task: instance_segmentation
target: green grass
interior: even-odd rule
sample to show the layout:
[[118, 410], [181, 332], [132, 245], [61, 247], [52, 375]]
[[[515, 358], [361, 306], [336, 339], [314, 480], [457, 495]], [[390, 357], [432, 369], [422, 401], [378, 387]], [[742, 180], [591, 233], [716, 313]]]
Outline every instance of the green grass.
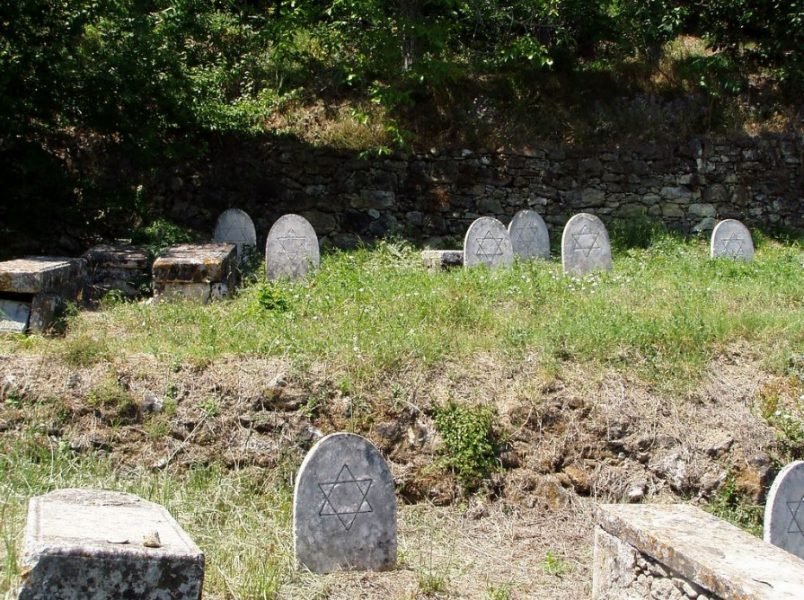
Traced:
[[804, 252], [800, 244], [761, 243], [753, 263], [707, 259], [705, 243], [658, 235], [650, 247], [616, 252], [614, 270], [578, 280], [562, 276], [558, 262], [519, 262], [509, 269], [489, 270], [482, 268], [430, 274], [421, 268], [417, 252], [403, 244], [384, 243], [375, 249], [325, 255], [320, 271], [304, 283], [258, 283], [243, 290], [236, 299], [203, 307], [185, 303], [119, 304], [97, 313], [81, 313], [69, 320], [66, 338], [0, 339], [0, 352], [52, 352], [75, 366], [134, 353], [148, 353], [170, 363], [206, 364], [223, 354], [284, 357], [302, 369], [315, 362], [334, 365], [353, 386], [411, 368], [428, 368], [448, 358], [461, 360], [482, 351], [537, 360], [546, 370], [560, 370], [563, 361], [631, 370], [648, 381], [672, 390], [695, 384], [709, 360], [729, 344], [745, 340], [772, 366], [780, 366], [802, 347], [804, 336]]

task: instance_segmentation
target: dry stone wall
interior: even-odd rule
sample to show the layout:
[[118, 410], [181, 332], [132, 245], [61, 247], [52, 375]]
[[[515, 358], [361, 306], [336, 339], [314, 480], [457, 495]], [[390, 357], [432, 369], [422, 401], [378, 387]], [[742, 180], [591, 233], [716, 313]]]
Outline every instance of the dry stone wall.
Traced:
[[366, 158], [355, 153], [312, 147], [288, 139], [244, 147], [241, 142], [219, 140], [211, 144], [205, 162], [173, 170], [153, 192], [166, 214], [186, 224], [211, 231], [219, 212], [233, 206], [246, 210], [254, 219], [262, 241], [271, 225], [282, 213], [299, 213], [312, 223], [322, 240], [343, 247], [396, 232], [418, 242], [455, 243], [478, 216], [495, 216], [506, 222], [521, 208], [536, 209], [554, 231], [579, 211], [598, 215], [606, 223], [640, 214], [660, 220], [672, 228], [688, 233], [711, 229], [718, 219], [737, 218], [751, 227], [804, 230], [804, 176], [802, 172], [803, 136], [769, 136], [724, 140], [693, 139], [674, 146], [656, 144], [598, 149], [538, 147], [506, 151], [454, 150]]

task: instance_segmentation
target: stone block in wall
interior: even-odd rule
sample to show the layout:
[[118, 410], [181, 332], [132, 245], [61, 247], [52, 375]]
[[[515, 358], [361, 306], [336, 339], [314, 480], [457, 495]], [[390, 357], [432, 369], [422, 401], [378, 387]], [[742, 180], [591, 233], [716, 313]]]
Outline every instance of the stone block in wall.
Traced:
[[318, 234], [325, 235], [337, 229], [337, 221], [333, 215], [317, 210], [303, 212], [300, 214], [310, 222], [314, 229]]
[[395, 202], [395, 195], [393, 191], [379, 190], [361, 190], [357, 196], [353, 196], [350, 203], [352, 208], [361, 209], [384, 209], [392, 207]]

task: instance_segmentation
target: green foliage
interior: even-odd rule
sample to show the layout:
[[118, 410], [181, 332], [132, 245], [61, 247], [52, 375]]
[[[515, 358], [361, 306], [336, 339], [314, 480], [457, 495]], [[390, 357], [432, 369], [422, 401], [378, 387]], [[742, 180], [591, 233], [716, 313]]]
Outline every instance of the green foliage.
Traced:
[[262, 309], [269, 311], [277, 311], [282, 312], [287, 311], [290, 307], [287, 295], [280, 285], [270, 282], [262, 282], [256, 286], [254, 295], [257, 303]]
[[435, 425], [443, 441], [443, 464], [454, 472], [463, 486], [469, 490], [474, 490], [498, 465], [496, 458], [496, 443], [493, 428], [494, 412], [487, 406], [472, 406], [450, 402], [436, 410]]
[[197, 235], [189, 229], [180, 226], [163, 218], [157, 218], [146, 226], [139, 229], [132, 234], [132, 242], [137, 245], [141, 246], [153, 256], [157, 255], [164, 250], [173, 245], [183, 243], [188, 243], [196, 241]]
[[757, 536], [761, 536], [764, 511], [764, 507], [755, 504], [740, 492], [733, 476], [729, 476], [716, 495], [705, 508], [709, 512]]
[[139, 417], [139, 408], [135, 400], [127, 388], [111, 371], [97, 384], [91, 388], [87, 394], [87, 403], [99, 410], [107, 420], [113, 424], [127, 423], [136, 421]]
[[566, 573], [569, 569], [567, 563], [559, 555], [555, 554], [552, 550], [548, 550], [541, 565], [544, 572], [549, 575], [558, 577]]

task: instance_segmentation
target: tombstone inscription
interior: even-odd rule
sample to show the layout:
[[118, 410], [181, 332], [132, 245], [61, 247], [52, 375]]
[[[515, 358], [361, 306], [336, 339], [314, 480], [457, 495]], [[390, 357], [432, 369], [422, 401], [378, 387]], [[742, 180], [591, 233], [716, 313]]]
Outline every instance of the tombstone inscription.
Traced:
[[546, 260], [550, 258], [549, 235], [545, 222], [537, 212], [525, 209], [516, 213], [509, 224], [508, 229], [514, 254], [526, 259], [537, 258]]
[[723, 257], [749, 261], [753, 259], [754, 253], [753, 241], [749, 230], [739, 221], [732, 219], [726, 219], [718, 223], [713, 230], [711, 239], [710, 250], [710, 257], [715, 258]]
[[611, 248], [607, 230], [601, 220], [596, 216], [586, 213], [580, 213], [573, 216], [566, 224], [562, 234], [562, 260], [563, 270], [565, 274], [582, 276], [597, 270], [610, 270], [612, 266]]
[[278, 219], [271, 228], [267, 237], [266, 246], [266, 273], [269, 280], [284, 278], [294, 280], [303, 278], [311, 270], [318, 268], [320, 261], [319, 242], [315, 231], [311, 224], [303, 217], [293, 214], [287, 214]]
[[252, 220], [248, 214], [242, 210], [235, 208], [231, 208], [221, 213], [217, 221], [213, 236], [213, 241], [235, 244], [237, 247], [238, 259], [241, 263], [250, 248], [256, 247], [256, 234], [255, 227]]
[[294, 494], [293, 518], [295, 557], [298, 565], [318, 574], [341, 570], [385, 570], [393, 568], [396, 562], [396, 502], [393, 479], [386, 463], [377, 449], [367, 440], [357, 435], [348, 433], [336, 433], [324, 437], [313, 447], [305, 458], [297, 476]]
[[473, 222], [468, 229], [464, 241], [464, 267], [470, 267], [483, 264], [489, 267], [509, 266], [513, 261], [513, 254], [510, 235], [504, 225], [497, 219], [490, 217], [480, 217]]
[[800, 558], [804, 558], [804, 461], [796, 461], [786, 466], [776, 477], [769, 491], [764, 516], [764, 541], [784, 549]]

